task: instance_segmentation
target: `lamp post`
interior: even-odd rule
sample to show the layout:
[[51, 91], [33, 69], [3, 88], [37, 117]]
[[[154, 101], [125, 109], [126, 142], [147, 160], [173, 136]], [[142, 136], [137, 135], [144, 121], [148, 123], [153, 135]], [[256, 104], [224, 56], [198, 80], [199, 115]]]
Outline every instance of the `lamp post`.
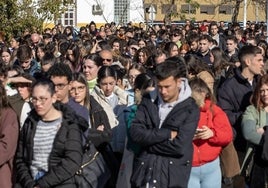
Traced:
[[247, 0], [244, 0], [244, 12], [243, 25], [244, 29], [246, 29], [247, 15]]
[[268, 43], [268, 1], [266, 1], [266, 35], [267, 39], [266, 39]]

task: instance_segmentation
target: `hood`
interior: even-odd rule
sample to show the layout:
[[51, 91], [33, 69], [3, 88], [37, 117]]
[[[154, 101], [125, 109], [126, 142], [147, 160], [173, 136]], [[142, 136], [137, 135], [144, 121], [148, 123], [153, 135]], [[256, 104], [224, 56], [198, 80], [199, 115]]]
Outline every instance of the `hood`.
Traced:
[[181, 78], [181, 86], [179, 96], [178, 103], [182, 102], [188, 98], [192, 96], [191, 95], [192, 92], [188, 82], [188, 79], [186, 78]]

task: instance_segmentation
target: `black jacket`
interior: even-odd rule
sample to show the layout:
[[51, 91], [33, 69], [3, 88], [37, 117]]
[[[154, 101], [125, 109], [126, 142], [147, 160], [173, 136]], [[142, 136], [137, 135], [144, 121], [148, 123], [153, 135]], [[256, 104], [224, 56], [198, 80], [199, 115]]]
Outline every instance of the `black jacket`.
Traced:
[[218, 90], [217, 95], [218, 100], [218, 104], [225, 112], [226, 113], [231, 124], [233, 126], [234, 134], [236, 137], [235, 141], [236, 149], [239, 149], [239, 151], [245, 151], [246, 147], [246, 143], [245, 140], [242, 135], [241, 126], [242, 115], [243, 113], [250, 104], [250, 98], [254, 89], [256, 85], [257, 80], [257, 76], [254, 77], [252, 85], [248, 82], [248, 80], [241, 75], [241, 71], [240, 68], [236, 68], [235, 70], [234, 68], [234, 76], [226, 80]]
[[[95, 97], [90, 96], [90, 106], [89, 113], [90, 117], [91, 129], [89, 129], [89, 133], [88, 134], [89, 138], [97, 148], [102, 146], [110, 142], [112, 138], [112, 132], [107, 115], [103, 108], [102, 107], [94, 98]], [[104, 130], [102, 131], [97, 130], [97, 127], [100, 125], [104, 125]]]
[[78, 170], [81, 165], [83, 152], [82, 149], [82, 129], [86, 129], [87, 123], [84, 119], [77, 116], [73, 112], [67, 105], [59, 104], [59, 103], [54, 105], [56, 109], [62, 111], [63, 117], [62, 125], [58, 131], [54, 140], [53, 147], [48, 160], [49, 171], [41, 178], [36, 182], [34, 180], [30, 172], [30, 167], [32, 163], [33, 157], [33, 149], [34, 141], [33, 141], [36, 130], [36, 126], [40, 118], [34, 110], [31, 111], [29, 116], [26, 120], [20, 135], [16, 156], [15, 165], [16, 163], [17, 182], [24, 188], [31, 188], [35, 185], [39, 184], [38, 185], [43, 188], [55, 187], [74, 188], [76, 187], [73, 176]]
[[[140, 145], [142, 150], [135, 160], [132, 179], [132, 184], [137, 187], [143, 187], [148, 180], [154, 187], [178, 187], [182, 188], [187, 187], [189, 177], [191, 168], [193, 150], [192, 141], [197, 125], [199, 118], [199, 109], [192, 98], [188, 98], [175, 106], [167, 116], [160, 129], [159, 127], [160, 119], [158, 113], [158, 99], [153, 102], [148, 98], [144, 98], [138, 108], [135, 119], [133, 121], [130, 130], [130, 135], [133, 141]], [[170, 139], [171, 135], [171, 130], [178, 131], [177, 137], [171, 141]]]

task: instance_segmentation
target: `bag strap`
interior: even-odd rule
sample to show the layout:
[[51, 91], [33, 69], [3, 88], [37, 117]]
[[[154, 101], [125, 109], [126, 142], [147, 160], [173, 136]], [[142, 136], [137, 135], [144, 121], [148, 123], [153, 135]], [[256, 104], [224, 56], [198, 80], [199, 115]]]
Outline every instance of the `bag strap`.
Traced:
[[84, 168], [90, 164], [95, 160], [96, 160], [97, 155], [99, 155], [99, 152], [97, 151], [90, 160], [82, 164], [80, 168], [75, 174], [77, 175], [81, 175], [83, 170], [83, 168]]

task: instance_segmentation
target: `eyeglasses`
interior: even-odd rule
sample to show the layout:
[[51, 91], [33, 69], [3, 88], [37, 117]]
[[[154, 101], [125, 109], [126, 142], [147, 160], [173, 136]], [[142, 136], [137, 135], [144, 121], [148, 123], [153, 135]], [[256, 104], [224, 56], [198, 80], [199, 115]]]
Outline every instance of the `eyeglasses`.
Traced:
[[83, 92], [86, 87], [87, 86], [80, 86], [76, 87], [73, 87], [69, 90], [72, 92], [77, 92], [75, 91], [82, 92]]
[[106, 59], [102, 58], [102, 62], [103, 61], [111, 62], [113, 60], [111, 59]]
[[170, 36], [178, 37], [180, 35], [178, 34], [173, 34]]
[[59, 89], [60, 90], [65, 89], [63, 88], [69, 84], [65, 84], [59, 83], [61, 84], [55, 84], [55, 88]]
[[31, 100], [31, 101], [33, 104], [37, 104], [38, 100], [41, 104], [44, 104], [48, 99], [49, 98], [43, 97], [38, 98], [40, 99], [33, 97]]

